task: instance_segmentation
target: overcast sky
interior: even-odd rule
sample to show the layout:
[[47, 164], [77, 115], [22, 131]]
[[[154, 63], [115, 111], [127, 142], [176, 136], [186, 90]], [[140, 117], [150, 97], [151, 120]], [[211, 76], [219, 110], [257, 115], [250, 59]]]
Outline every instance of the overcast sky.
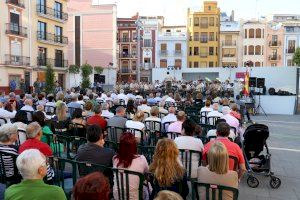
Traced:
[[[117, 6], [118, 17], [129, 17], [133, 16], [138, 11], [141, 15], [161, 15], [166, 17], [166, 25], [178, 25], [185, 24], [186, 20], [186, 13], [188, 7], [199, 10], [203, 4], [203, 0], [117, 0]], [[270, 14], [300, 14], [300, 0], [217, 0], [220, 8], [222, 12], [227, 12], [229, 15], [232, 9], [235, 11], [236, 20], [241, 18], [246, 19], [256, 18], [259, 16], [266, 16]]]

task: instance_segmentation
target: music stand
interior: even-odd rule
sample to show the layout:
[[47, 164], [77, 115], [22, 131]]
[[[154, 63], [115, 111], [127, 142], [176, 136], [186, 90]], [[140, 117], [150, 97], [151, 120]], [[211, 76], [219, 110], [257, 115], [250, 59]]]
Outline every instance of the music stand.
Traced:
[[263, 80], [261, 79], [262, 80], [257, 79], [257, 88], [259, 88], [259, 99], [258, 104], [255, 110], [257, 114], [258, 113], [261, 113], [259, 112], [261, 108], [262, 111], [263, 113], [266, 117], [268, 117], [266, 113], [261, 105], [261, 97], [260, 97], [262, 93], [261, 94], [261, 89], [263, 89], [265, 83], [264, 82], [264, 78]]

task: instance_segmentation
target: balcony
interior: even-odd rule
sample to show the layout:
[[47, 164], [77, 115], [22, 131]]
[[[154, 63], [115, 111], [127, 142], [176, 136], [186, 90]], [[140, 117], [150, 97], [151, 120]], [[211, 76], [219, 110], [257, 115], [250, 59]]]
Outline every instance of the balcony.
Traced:
[[237, 44], [236, 41], [222, 41], [222, 46], [225, 47], [225, 46], [228, 47], [236, 47]]
[[5, 65], [22, 66], [30, 66], [30, 57], [20, 56], [13, 55], [9, 54], [6, 54], [5, 57]]
[[6, 34], [11, 35], [23, 37], [25, 37], [23, 38], [27, 37], [27, 28], [25, 27], [19, 26], [18, 24], [14, 23], [7, 23], [6, 26]]
[[142, 65], [142, 69], [147, 70], [149, 70], [155, 67], [154, 63], [145, 63], [143, 64]]
[[281, 41], [270, 41], [269, 44], [270, 47], [277, 47], [281, 46]]
[[279, 55], [270, 55], [269, 58], [270, 61], [276, 61], [281, 60], [281, 56]]
[[120, 73], [130, 73], [130, 71], [128, 67], [122, 67], [120, 71]]
[[38, 15], [48, 19], [56, 20], [62, 22], [64, 22], [68, 20], [68, 14], [48, 7], [37, 4], [36, 9], [38, 10], [36, 10]]
[[295, 48], [288, 48], [290, 49], [286, 49], [286, 53], [292, 54], [295, 53]]
[[206, 54], [200, 53], [200, 57], [203, 58], [207, 58], [208, 56], [208, 54]]
[[24, 2], [21, 0], [6, 0], [6, 3], [10, 5], [16, 6], [20, 8], [25, 8]]
[[144, 43], [144, 46], [142, 47], [153, 47], [151, 43]]
[[208, 42], [208, 38], [200, 38], [200, 42], [203, 43], [207, 43]]
[[223, 57], [226, 58], [232, 58], [237, 56], [234, 54], [224, 54]]
[[138, 56], [135, 54], [129, 54], [124, 52], [119, 54], [119, 58], [135, 58]]
[[180, 50], [175, 50], [174, 53], [175, 56], [182, 56], [182, 51]]
[[159, 52], [160, 56], [164, 57], [168, 56], [168, 51], [166, 50], [160, 50]]
[[61, 68], [65, 68], [68, 67], [68, 61], [66, 60], [59, 59], [43, 58], [37, 57], [37, 66], [45, 66], [49, 65], [53, 67]]
[[38, 31], [37, 34], [37, 40], [41, 42], [47, 43], [54, 44], [58, 45], [63, 46], [67, 44], [68, 44], [68, 38], [63, 36], [50, 33]]
[[127, 42], [132, 42], [134, 41], [129, 38], [119, 38], [118, 41], [120, 42], [129, 43]]

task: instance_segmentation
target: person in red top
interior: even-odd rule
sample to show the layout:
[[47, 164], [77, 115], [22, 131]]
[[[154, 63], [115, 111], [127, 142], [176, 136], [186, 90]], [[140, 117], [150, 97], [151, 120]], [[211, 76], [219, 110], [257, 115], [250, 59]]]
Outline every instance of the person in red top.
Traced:
[[42, 129], [40, 125], [36, 122], [33, 122], [28, 125], [27, 124], [26, 133], [28, 139], [19, 147], [19, 154], [28, 149], [37, 149], [46, 156], [48, 157], [53, 155], [52, 149], [51, 149], [49, 145], [40, 141], [42, 136]]
[[96, 125], [100, 126], [102, 130], [106, 130], [107, 125], [107, 121], [101, 116], [101, 109], [99, 105], [96, 105], [94, 108], [94, 113], [96, 113], [92, 116], [88, 118], [87, 123], [89, 125]]
[[[222, 123], [218, 123], [216, 132], [217, 136], [216, 140], [211, 141], [204, 146], [203, 154], [202, 158], [203, 162], [203, 165], [206, 166], [207, 162], [207, 154], [212, 144], [216, 141], [218, 141], [224, 144], [227, 149], [229, 155], [232, 156], [236, 157], [238, 161], [238, 170], [239, 180], [245, 172], [246, 170], [245, 165], [245, 161], [242, 150], [241, 149], [236, 143], [232, 142], [228, 139], [228, 137], [230, 133], [230, 126], [225, 122], [220, 122]], [[237, 170], [235, 169], [234, 168], [234, 160], [230, 158], [229, 165], [229, 169], [232, 170]]]

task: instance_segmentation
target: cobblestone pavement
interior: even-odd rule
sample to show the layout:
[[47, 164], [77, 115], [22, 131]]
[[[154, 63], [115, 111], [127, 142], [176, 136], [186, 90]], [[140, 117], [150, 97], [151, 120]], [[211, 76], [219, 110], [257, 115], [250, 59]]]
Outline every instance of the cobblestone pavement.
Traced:
[[258, 187], [254, 189], [249, 187], [246, 182], [247, 176], [242, 179], [240, 186], [240, 192], [239, 199], [244, 200], [300, 200], [300, 168], [299, 170], [300, 162], [300, 115], [289, 116], [285, 115], [269, 115], [268, 117], [262, 116], [258, 116], [252, 117], [254, 122], [267, 124], [270, 130], [270, 136], [267, 142], [272, 156], [271, 158], [272, 162], [272, 170], [276, 176], [280, 178], [282, 182], [280, 189], [272, 189], [269, 184], [270, 177], [259, 176], [255, 176], [259, 179], [260, 183]]

